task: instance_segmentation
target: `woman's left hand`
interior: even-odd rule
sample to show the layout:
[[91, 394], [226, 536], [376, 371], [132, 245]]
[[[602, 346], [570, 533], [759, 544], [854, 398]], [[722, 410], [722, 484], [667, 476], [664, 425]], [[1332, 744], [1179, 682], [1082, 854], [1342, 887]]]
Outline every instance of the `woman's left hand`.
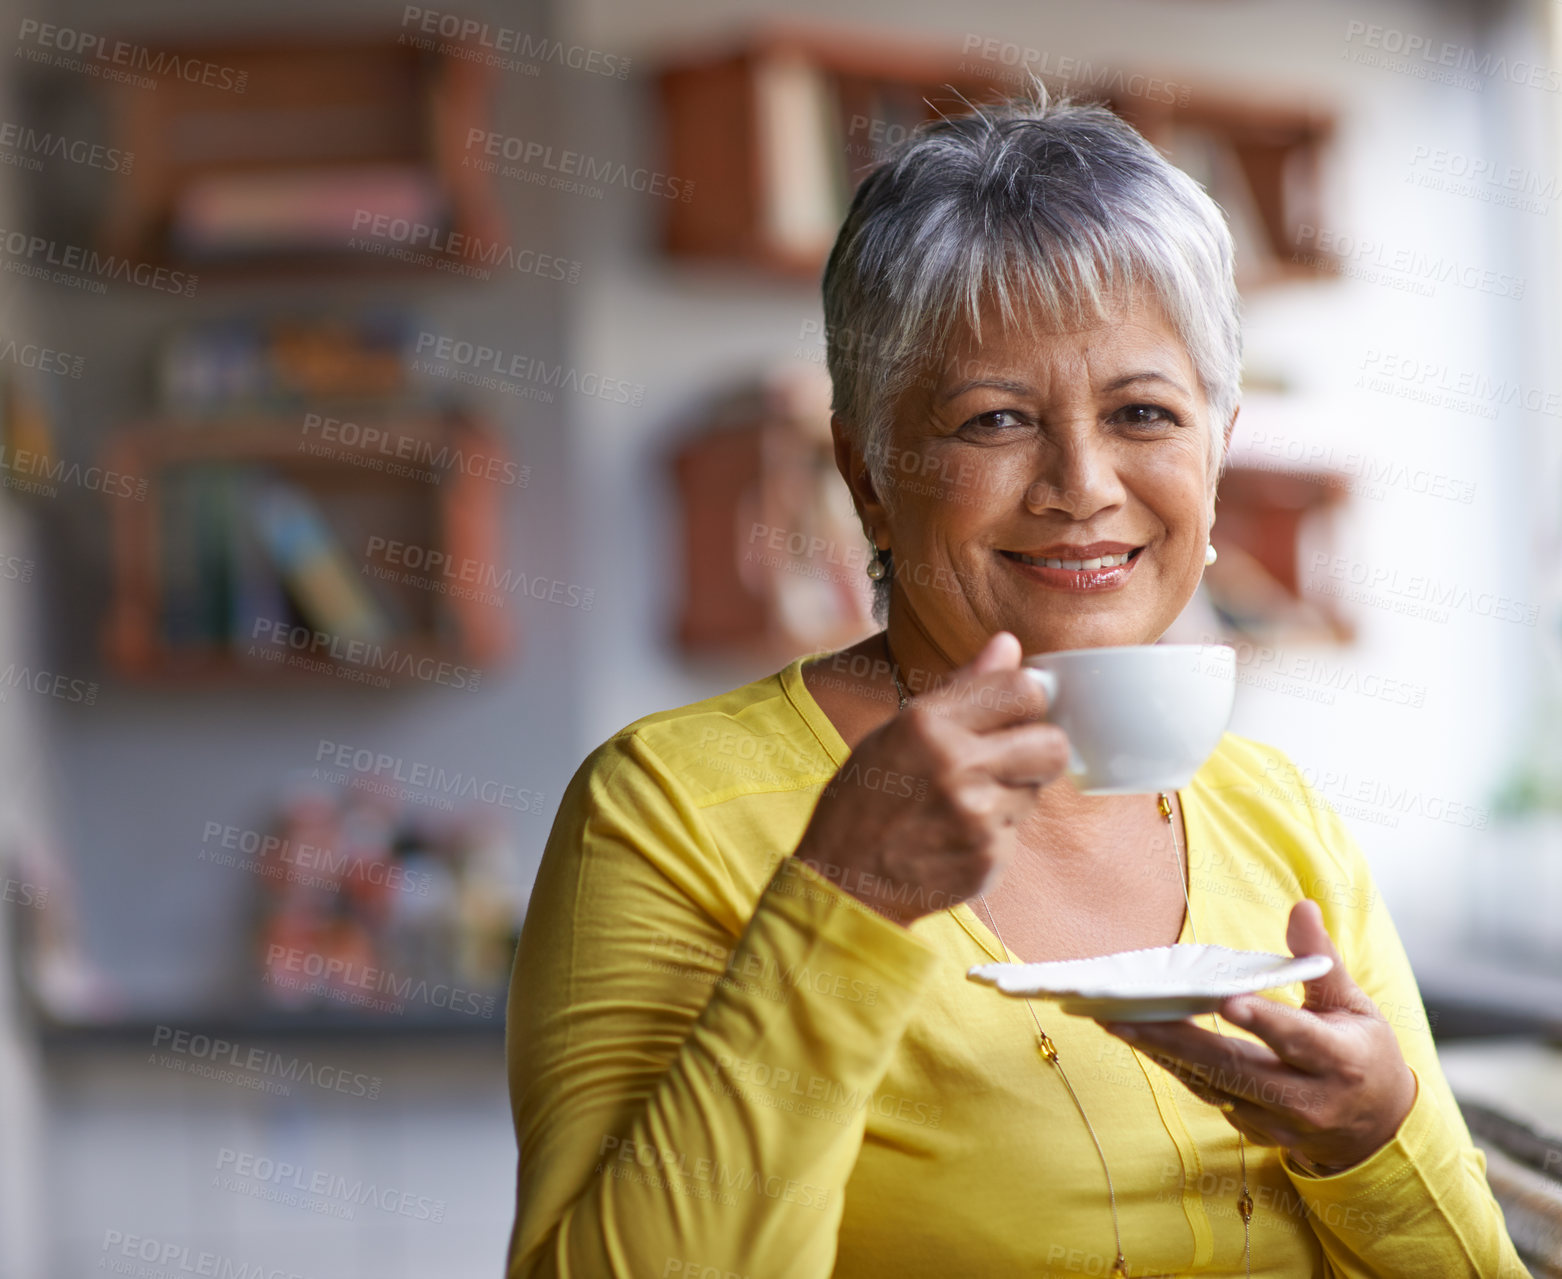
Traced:
[[1366, 1159], [1392, 1139], [1416, 1099], [1417, 1084], [1388, 1022], [1347, 972], [1325, 928], [1318, 905], [1306, 899], [1292, 908], [1286, 938], [1292, 955], [1327, 954], [1335, 963], [1329, 973], [1305, 984], [1305, 1002], [1300, 1010], [1257, 995], [1234, 997], [1223, 1002], [1220, 1015], [1264, 1042], [1217, 1035], [1188, 1021], [1165, 1023], [1103, 1023], [1103, 1027], [1162, 1065], [1202, 1099], [1220, 1107], [1233, 1127], [1256, 1144], [1286, 1148], [1301, 1165], [1323, 1174], [1342, 1171]]

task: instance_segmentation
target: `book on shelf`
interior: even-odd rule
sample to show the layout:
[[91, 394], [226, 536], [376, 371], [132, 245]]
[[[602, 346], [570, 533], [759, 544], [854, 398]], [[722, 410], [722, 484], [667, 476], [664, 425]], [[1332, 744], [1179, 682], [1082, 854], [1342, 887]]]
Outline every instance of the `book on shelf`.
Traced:
[[277, 478], [260, 484], [253, 495], [251, 508], [266, 550], [307, 621], [319, 631], [351, 641], [384, 642], [394, 630], [389, 617], [353, 569], [351, 561], [316, 503], [300, 488]]
[[237, 653], [246, 653], [248, 643], [279, 621], [292, 621], [296, 611], [289, 598], [282, 579], [276, 570], [256, 520], [249, 517], [258, 500], [261, 486], [268, 481], [267, 477], [246, 470], [238, 472], [233, 494], [230, 583], [231, 629]]
[[409, 360], [418, 327], [414, 318], [398, 308], [352, 316], [248, 317], [179, 330], [164, 344], [158, 373], [160, 399], [168, 412], [189, 419], [239, 418], [258, 411], [294, 411], [340, 401], [385, 402], [409, 395]]
[[762, 61], [757, 70], [756, 98], [757, 140], [762, 166], [761, 190], [770, 241], [787, 252], [803, 255], [824, 253], [834, 238], [846, 205], [845, 143], [841, 133], [838, 107], [828, 79], [822, 69], [800, 57], [775, 58]]
[[193, 547], [201, 632], [217, 644], [228, 644], [233, 640], [231, 601], [234, 582], [232, 570], [235, 527], [234, 511], [236, 486], [240, 477], [234, 467], [223, 464], [204, 467], [195, 490]]
[[780, 54], [760, 59], [755, 68], [755, 138], [760, 161], [760, 195], [765, 234], [770, 243], [791, 256], [823, 256], [829, 249], [849, 208], [857, 184], [888, 151], [941, 109], [930, 98], [958, 107], [964, 100], [955, 86], [923, 87], [882, 77], [836, 73], [801, 55]]
[[160, 482], [162, 496], [159, 506], [158, 544], [160, 549], [161, 601], [160, 629], [164, 642], [171, 647], [180, 648], [216, 642], [208, 630], [208, 616], [203, 608], [202, 582], [196, 552], [200, 537], [199, 514], [201, 467], [170, 468]]
[[262, 171], [211, 172], [192, 177], [179, 192], [171, 216], [170, 245], [179, 256], [196, 262], [240, 258], [262, 259], [291, 254], [319, 255], [382, 254], [396, 242], [371, 231], [398, 223], [446, 230], [450, 221], [445, 199], [433, 174], [417, 164], [381, 164], [339, 169], [308, 167]]
[[[351, 493], [313, 493], [268, 468], [243, 464], [207, 462], [170, 467], [161, 481], [158, 525], [161, 641], [170, 650], [229, 648], [242, 659], [253, 641], [271, 627], [302, 625], [347, 640], [384, 642], [395, 636], [439, 632], [437, 609], [428, 593], [377, 580], [347, 553], [347, 542], [365, 526], [395, 528], [394, 512], [379, 506], [359, 510]], [[403, 536], [427, 536], [420, 530]]]

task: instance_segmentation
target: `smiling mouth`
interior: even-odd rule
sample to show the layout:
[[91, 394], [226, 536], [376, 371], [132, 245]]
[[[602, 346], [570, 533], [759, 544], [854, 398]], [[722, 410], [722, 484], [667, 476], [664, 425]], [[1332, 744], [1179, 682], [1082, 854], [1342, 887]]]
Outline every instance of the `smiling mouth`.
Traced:
[[1120, 554], [1108, 555], [1081, 560], [1036, 557], [1008, 551], [999, 552], [1006, 557], [1017, 562], [1034, 566], [1058, 569], [1091, 571], [1121, 566], [1137, 556], [1145, 548], [1139, 547], [1130, 552]]

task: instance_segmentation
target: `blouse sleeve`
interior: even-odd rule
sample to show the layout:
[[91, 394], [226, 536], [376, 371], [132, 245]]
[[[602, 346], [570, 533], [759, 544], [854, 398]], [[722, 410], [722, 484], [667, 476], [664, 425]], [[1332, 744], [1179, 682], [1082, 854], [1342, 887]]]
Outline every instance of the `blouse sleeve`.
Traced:
[[734, 917], [730, 871], [692, 799], [643, 741], [626, 733], [600, 748], [571, 782], [547, 844], [515, 961], [507, 1013], [506, 1047], [512, 1107], [519, 1147], [518, 1206], [509, 1252], [507, 1279], [640, 1279], [713, 1273], [823, 1279], [833, 1268], [843, 1195], [864, 1138], [866, 1111], [827, 1108], [820, 1098], [870, 1095], [884, 1076], [936, 957], [930, 948], [791, 858], [783, 858], [746, 920]]
[[1293, 785], [1307, 803], [1327, 858], [1305, 888], [1317, 903], [1349, 973], [1390, 1022], [1418, 1085], [1414, 1104], [1391, 1141], [1363, 1162], [1334, 1176], [1315, 1176], [1286, 1157], [1281, 1161], [1308, 1213], [1335, 1275], [1356, 1279], [1436, 1274], [1441, 1279], [1528, 1279], [1485, 1177], [1485, 1156], [1474, 1144], [1439, 1063], [1421, 997], [1399, 935], [1377, 891], [1359, 845], [1343, 821], [1296, 773]]

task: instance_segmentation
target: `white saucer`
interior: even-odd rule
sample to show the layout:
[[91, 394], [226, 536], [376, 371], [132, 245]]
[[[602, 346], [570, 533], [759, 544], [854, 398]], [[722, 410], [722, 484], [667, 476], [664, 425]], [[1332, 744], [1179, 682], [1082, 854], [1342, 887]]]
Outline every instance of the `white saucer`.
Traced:
[[971, 967], [968, 978], [995, 986], [1004, 994], [1057, 1001], [1065, 1013], [1106, 1021], [1170, 1021], [1217, 1010], [1223, 999], [1314, 979], [1328, 973], [1334, 961], [1323, 955], [1296, 957], [1206, 945], [1188, 944], [1123, 952], [1086, 959], [1029, 964], [995, 963]]

